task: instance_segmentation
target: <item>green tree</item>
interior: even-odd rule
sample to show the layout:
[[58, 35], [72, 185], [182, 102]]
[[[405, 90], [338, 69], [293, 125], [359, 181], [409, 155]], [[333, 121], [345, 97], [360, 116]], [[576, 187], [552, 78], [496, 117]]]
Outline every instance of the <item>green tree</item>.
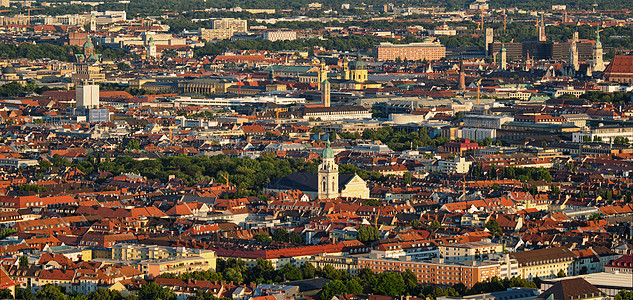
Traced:
[[0, 289], [0, 299], [13, 299], [13, 296], [11, 292], [8, 288], [4, 288], [6, 289]]
[[102, 288], [100, 288], [95, 291], [89, 293], [86, 298], [88, 300], [123, 300], [124, 298], [120, 292], [115, 290], [111, 290]]
[[379, 230], [376, 228], [371, 226], [365, 225], [361, 225], [358, 230], [357, 233], [357, 240], [364, 243], [370, 243], [375, 241], [379, 239]]
[[28, 300], [33, 300], [36, 298], [35, 297], [30, 288], [26, 288], [24, 289], [17, 287], [16, 288], [15, 295], [15, 299]]
[[343, 281], [339, 280], [332, 280], [323, 287], [319, 294], [319, 298], [322, 300], [329, 300], [333, 298], [334, 296], [342, 294], [347, 293], [347, 288]]
[[128, 63], [123, 62], [119, 62], [117, 65], [117, 69], [122, 71], [126, 71], [131, 69], [130, 65], [126, 64]]
[[38, 163], [39, 168], [40, 168], [44, 170], [49, 170], [52, 166], [52, 165], [49, 161], [43, 160]]
[[271, 240], [282, 243], [286, 243], [289, 242], [289, 235], [288, 231], [282, 228], [276, 228], [274, 232]]
[[23, 255], [19, 259], [19, 265], [22, 266], [28, 266], [29, 264], [29, 262], [27, 257]]
[[272, 242], [272, 238], [268, 235], [264, 234], [260, 234], [255, 237], [255, 240], [262, 242]]
[[302, 244], [304, 243], [304, 239], [302, 237], [299, 233], [292, 231], [289, 235], [289, 242], [295, 244]]
[[62, 291], [60, 287], [51, 284], [47, 284], [37, 291], [36, 295], [34, 296], [38, 299], [57, 300], [65, 300], [68, 298], [64, 291]]
[[412, 183], [412, 174], [409, 172], [405, 172], [403, 176], [403, 183], [406, 185], [411, 185]]
[[441, 223], [437, 220], [433, 220], [430, 225], [431, 228], [437, 229], [442, 227]]
[[377, 277], [377, 285], [373, 288], [375, 293], [377, 294], [389, 296], [396, 296], [405, 294], [406, 288], [404, 280], [401, 274], [396, 272], [382, 272]]
[[487, 222], [485, 226], [489, 231], [489, 232], [495, 236], [499, 237], [501, 236], [503, 232], [502, 229], [498, 223], [495, 219], [491, 219], [491, 220]]
[[[138, 300], [175, 300], [176, 298], [174, 292], [168, 288], [165, 288], [160, 286], [154, 282], [151, 282], [141, 287], [141, 288], [138, 292]], [[37, 298], [40, 299], [39, 295]]]
[[17, 232], [17, 230], [13, 228], [2, 228], [4, 229], [0, 229], [0, 239], [3, 239], [8, 236], [12, 235]]
[[615, 295], [614, 299], [617, 300], [633, 300], [633, 291], [622, 290]]
[[316, 268], [311, 264], [313, 263], [305, 262], [301, 267], [300, 269], [302, 273], [303, 278], [306, 279], [310, 279], [315, 277], [317, 269], [316, 271]]
[[374, 199], [370, 199], [363, 201], [362, 205], [365, 206], [382, 206], [382, 202], [380, 200]]
[[239, 270], [232, 268], [228, 268], [223, 272], [222, 276], [224, 280], [233, 282], [238, 283], [242, 283], [244, 279], [242, 274]]
[[137, 140], [131, 139], [133, 140], [129, 140], [126, 146], [126, 149], [131, 150], [139, 150], [140, 148], [139, 141]]
[[559, 278], [565, 277], [567, 276], [566, 272], [562, 269], [560, 269], [556, 275]]
[[278, 281], [294, 281], [301, 280], [303, 279], [303, 275], [300, 269], [290, 264], [286, 264], [279, 269], [278, 273], [280, 276], [280, 278], [278, 278]]

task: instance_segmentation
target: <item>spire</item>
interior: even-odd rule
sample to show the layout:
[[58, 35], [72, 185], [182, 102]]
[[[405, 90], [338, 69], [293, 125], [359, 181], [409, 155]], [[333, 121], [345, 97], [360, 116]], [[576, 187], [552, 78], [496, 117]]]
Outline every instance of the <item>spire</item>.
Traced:
[[505, 45], [506, 44], [502, 43], [502, 47], [500, 51], [500, 69], [505, 70], [506, 70], [507, 66], [507, 55]]
[[465, 75], [464, 64], [463, 55], [460, 55], [460, 60], [459, 67], [460, 71], [459, 72], [459, 89], [463, 91], [464, 90], [466, 89], [465, 80]]

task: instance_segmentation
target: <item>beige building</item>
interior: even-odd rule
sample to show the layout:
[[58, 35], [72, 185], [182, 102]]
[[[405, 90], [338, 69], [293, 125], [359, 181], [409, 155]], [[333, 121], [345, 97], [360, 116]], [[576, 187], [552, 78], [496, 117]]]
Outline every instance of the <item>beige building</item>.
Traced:
[[503, 252], [503, 246], [500, 244], [484, 242], [474, 242], [455, 244], [439, 245], [440, 257], [443, 258], [446, 262], [450, 262], [481, 261], [488, 259], [490, 254]]
[[216, 267], [216, 257], [214, 252], [209, 250], [202, 250], [206, 252], [201, 256], [179, 257], [174, 257], [156, 260], [148, 260], [142, 261], [138, 264], [139, 270], [146, 274], [149, 278], [153, 278], [165, 273], [168, 273], [176, 275], [198, 271], [204, 271], [211, 270], [215, 271]]
[[509, 254], [511, 258], [516, 260], [519, 264], [519, 273], [521, 278], [526, 279], [532, 279], [538, 277], [542, 279], [555, 278], [561, 270], [566, 274], [573, 274], [574, 262], [576, 256], [569, 249], [561, 247], [556, 247], [552, 248], [542, 249], [527, 251], [517, 252]]
[[96, 65], [92, 65], [84, 63], [79, 63], [75, 65], [75, 72], [72, 76], [72, 81], [75, 86], [84, 82], [101, 82], [105, 81], [105, 74], [101, 73], [101, 68]]
[[453, 173], [464, 174], [468, 172], [472, 163], [471, 161], [466, 161], [465, 157], [457, 157], [457, 156], [452, 159], [443, 160], [438, 162], [438, 168], [440, 172], [445, 173]]
[[178, 88], [186, 93], [209, 94], [221, 94], [225, 93], [230, 89], [228, 88], [236, 83], [230, 80], [225, 79], [203, 78], [199, 78], [189, 81], [184, 81], [178, 82]]
[[296, 40], [297, 35], [295, 31], [285, 30], [279, 30], [277, 31], [268, 31], [263, 33], [262, 35], [263, 39], [272, 41], [287, 40]]
[[429, 39], [425, 39], [425, 41], [421, 43], [401, 44], [381, 43], [373, 48], [373, 56], [379, 61], [392, 61], [398, 59], [405, 60], [411, 60], [415, 61], [420, 60], [426, 60], [430, 61], [434, 60], [438, 60], [446, 56], [446, 48], [438, 42], [433, 42]]
[[214, 251], [209, 250], [197, 249], [193, 249], [181, 247], [168, 247], [148, 245], [117, 244], [112, 247], [112, 259], [128, 261], [145, 260], [157, 260], [176, 257], [215, 257]]
[[208, 41], [226, 39], [230, 39], [236, 33], [242, 33], [248, 31], [247, 20], [236, 19], [230, 18], [224, 18], [220, 19], [215, 19], [211, 21], [211, 29], [201, 28], [198, 31], [201, 38]]

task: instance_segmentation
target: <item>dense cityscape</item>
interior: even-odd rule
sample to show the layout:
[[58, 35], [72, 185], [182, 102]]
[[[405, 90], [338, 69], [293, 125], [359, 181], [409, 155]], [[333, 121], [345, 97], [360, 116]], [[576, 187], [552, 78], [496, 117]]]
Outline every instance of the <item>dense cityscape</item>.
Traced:
[[633, 300], [633, 2], [602, 0], [557, 1], [473, 0], [338, 1], [177, 0], [0, 0], [0, 299], [51, 300], [559, 300]]

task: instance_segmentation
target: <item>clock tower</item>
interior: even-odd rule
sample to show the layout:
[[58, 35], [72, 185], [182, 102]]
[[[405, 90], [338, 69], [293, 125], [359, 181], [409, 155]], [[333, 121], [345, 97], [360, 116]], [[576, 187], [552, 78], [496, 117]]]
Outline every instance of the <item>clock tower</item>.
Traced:
[[334, 153], [328, 139], [327, 145], [322, 154], [323, 162], [319, 165], [318, 172], [318, 199], [330, 199], [339, 197], [339, 179], [338, 166], [335, 162], [335, 158]]

